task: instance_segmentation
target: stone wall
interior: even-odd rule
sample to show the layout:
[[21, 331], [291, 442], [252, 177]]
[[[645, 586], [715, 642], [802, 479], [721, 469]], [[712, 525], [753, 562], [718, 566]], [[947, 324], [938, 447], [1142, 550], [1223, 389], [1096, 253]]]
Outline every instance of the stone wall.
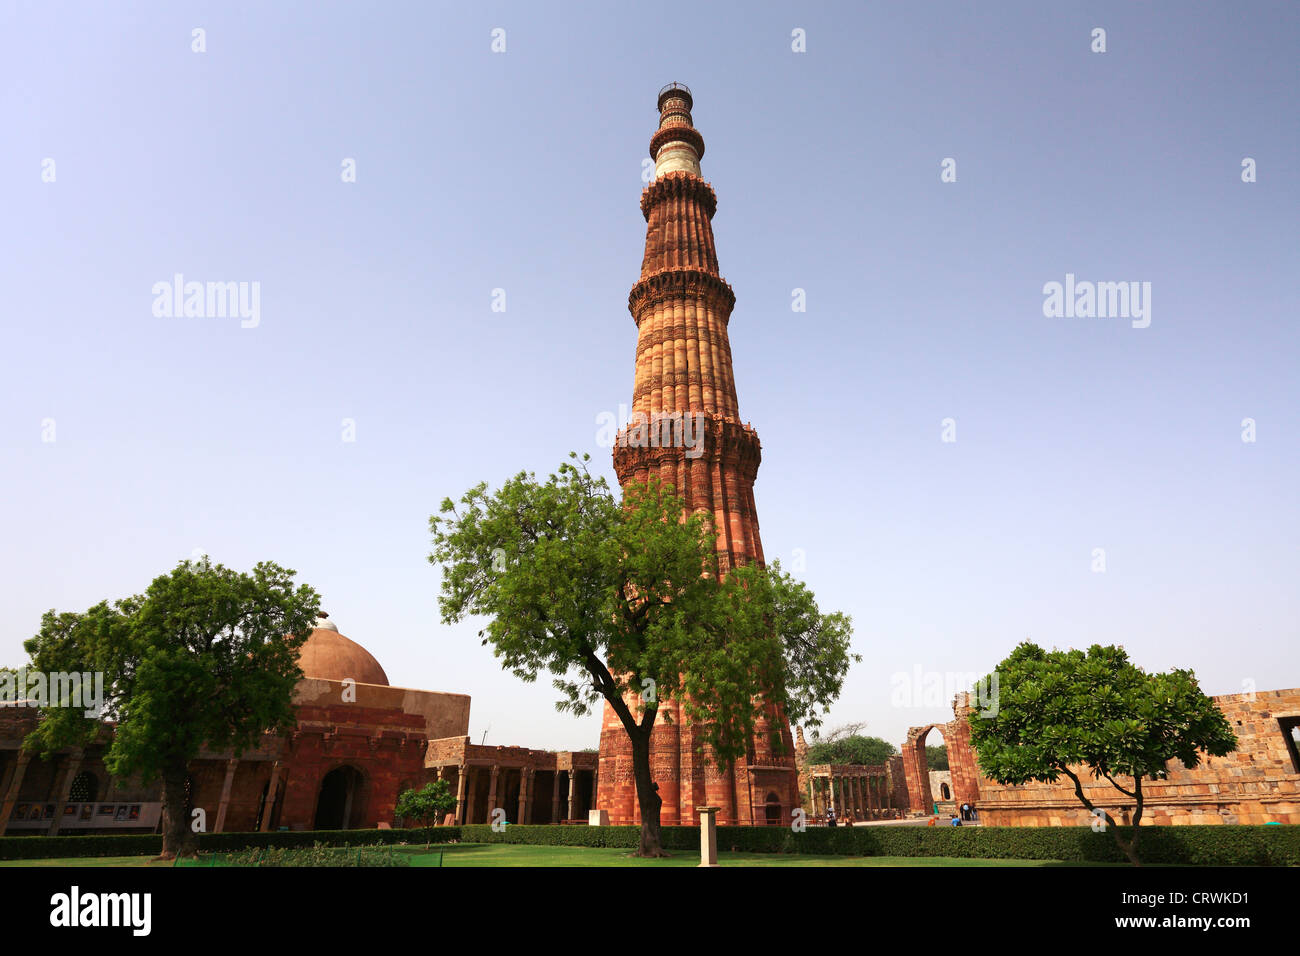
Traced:
[[[1238, 749], [1225, 757], [1208, 757], [1192, 770], [1172, 760], [1167, 779], [1145, 782], [1143, 824], [1300, 823], [1300, 747], [1287, 741], [1293, 725], [1300, 724], [1300, 688], [1212, 697], [1238, 736]], [[917, 813], [929, 812], [936, 798], [931, 793], [923, 746], [929, 730], [941, 725], [947, 748], [955, 802], [973, 802], [983, 824], [1016, 826], [1089, 825], [1092, 820], [1067, 779], [1055, 784], [1001, 785], [979, 775], [963, 696], [954, 701], [954, 721], [911, 729], [902, 754], [907, 804]], [[1114, 788], [1107, 780], [1094, 780], [1085, 768], [1074, 768], [1090, 801], [1111, 813], [1120, 823], [1130, 822], [1134, 801]]]
[[[1280, 722], [1300, 716], [1300, 688], [1213, 697], [1238, 736], [1238, 749], [1225, 757], [1206, 757], [1194, 770], [1172, 760], [1167, 779], [1147, 782], [1143, 789], [1146, 797], [1143, 824], [1300, 823], [1300, 778]], [[1007, 787], [981, 778], [978, 806], [983, 823], [998, 825], [1089, 825], [1091, 818], [1068, 783]], [[1084, 771], [1079, 775], [1088, 798], [1124, 823], [1129, 818], [1134, 801], [1115, 790], [1107, 780], [1095, 781]]]

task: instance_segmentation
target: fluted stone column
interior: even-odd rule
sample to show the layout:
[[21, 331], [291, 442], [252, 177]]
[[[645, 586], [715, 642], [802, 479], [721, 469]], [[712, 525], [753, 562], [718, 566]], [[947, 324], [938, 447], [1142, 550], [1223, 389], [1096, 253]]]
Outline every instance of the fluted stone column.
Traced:
[[[747, 563], [765, 563], [753, 493], [762, 446], [754, 428], [740, 417], [729, 340], [729, 325], [736, 295], [721, 275], [711, 222], [717, 207], [717, 196], [700, 171], [705, 142], [693, 125], [691, 91], [680, 84], [669, 84], [657, 97], [660, 120], [648, 149], [655, 162], [655, 178], [642, 193], [641, 209], [647, 225], [641, 275], [629, 294], [628, 308], [638, 328], [631, 416], [614, 443], [614, 468], [623, 489], [654, 476], [671, 486], [693, 512], [711, 516], [716, 535], [716, 551], [721, 573]], [[744, 758], [722, 773], [695, 757], [697, 732], [686, 718], [656, 727], [650, 745], [655, 781], [660, 787], [664, 825], [688, 824], [691, 808], [703, 802], [716, 807], [722, 824], [752, 815], [749, 763]], [[609, 811], [612, 825], [635, 824], [639, 819], [631, 743], [613, 707], [605, 703], [600, 742], [600, 776], [593, 805]], [[763, 790], [775, 790], [783, 807], [799, 806], [800, 790], [788, 721], [772, 707], [758, 704], [757, 741], [778, 737], [788, 749], [783, 755], [756, 752], [755, 763], [783, 768], [780, 779], [767, 772]], [[660, 699], [660, 708], [681, 715], [675, 701]], [[627, 703], [635, 713], [640, 703], [633, 693]]]

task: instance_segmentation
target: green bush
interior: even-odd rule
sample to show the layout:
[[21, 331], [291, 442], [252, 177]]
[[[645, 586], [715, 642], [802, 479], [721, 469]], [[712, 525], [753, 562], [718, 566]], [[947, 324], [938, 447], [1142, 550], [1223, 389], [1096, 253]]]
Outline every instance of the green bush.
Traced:
[[392, 843], [360, 847], [344, 847], [330, 846], [318, 841], [311, 847], [268, 847], [250, 848], [227, 854], [217, 860], [217, 865], [236, 867], [397, 867], [410, 866], [409, 858], [394, 852]]
[[278, 831], [250, 833], [240, 832], [200, 835], [200, 852], [221, 852], [263, 847], [311, 847], [319, 842], [328, 846], [373, 846], [381, 844], [424, 843], [428, 842], [434, 844], [456, 842], [461, 839], [461, 827], [432, 827], [426, 828], [317, 831]]
[[85, 858], [89, 857], [157, 855], [161, 852], [161, 835], [114, 834], [91, 836], [64, 836], [46, 837], [37, 835], [0, 837], [0, 860], [26, 860], [56, 858]]

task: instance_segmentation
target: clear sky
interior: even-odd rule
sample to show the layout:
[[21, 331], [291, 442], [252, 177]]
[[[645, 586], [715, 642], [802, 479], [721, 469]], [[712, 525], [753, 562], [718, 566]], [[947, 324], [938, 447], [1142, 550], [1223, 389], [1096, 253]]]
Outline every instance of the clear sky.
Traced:
[[[525, 686], [500, 669], [471, 626], [441, 626], [426, 520], [444, 496], [530, 468], [544, 474], [577, 449], [613, 481], [609, 449], [597, 445], [597, 416], [631, 400], [636, 331], [625, 304], [642, 260], [641, 171], [663, 83], [689, 83], [719, 205], [714, 224], [722, 270], [738, 296], [730, 327], [741, 413], [761, 434], [764, 456], [755, 491], [766, 554], [797, 568], [826, 607], [851, 613], [861, 655], [829, 717], [900, 743], [907, 728], [951, 715], [903, 692], [919, 668], [923, 681], [990, 669], [1021, 639], [1062, 647], [1119, 642], [1145, 668], [1193, 667], [1209, 694], [1300, 685], [1300, 459], [1297, 307], [1300, 8], [1293, 4], [616, 4], [248, 3], [8, 3], [0, 17], [4, 343], [0, 356], [0, 661], [17, 665], [42, 613], [128, 595], [196, 552], [238, 568], [274, 559], [317, 588], [339, 629], [374, 652], [395, 685], [472, 694], [473, 740], [569, 750], [597, 745], [598, 722], [556, 714], [548, 680]], [[259, 319], [156, 317], [153, 286], [180, 273], [188, 280], [260, 283]], [[1044, 316], [1045, 283], [1076, 280], [1150, 283], [1150, 320]], [[1095, 27], [1106, 30], [1106, 53], [1091, 52]], [[944, 159], [955, 159], [956, 182], [940, 182]], [[806, 290], [806, 312], [792, 311], [792, 289]], [[1244, 158], [1255, 160], [1257, 182], [1242, 182]]]

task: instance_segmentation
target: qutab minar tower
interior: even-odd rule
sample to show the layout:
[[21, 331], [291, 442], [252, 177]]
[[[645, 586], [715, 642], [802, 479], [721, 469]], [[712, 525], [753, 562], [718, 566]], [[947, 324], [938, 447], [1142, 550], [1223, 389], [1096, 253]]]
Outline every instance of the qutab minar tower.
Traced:
[[[632, 412], [649, 418], [686, 416], [703, 429], [702, 442], [691, 449], [669, 443], [628, 442], [621, 432], [612, 457], [621, 486], [657, 475], [695, 510], [713, 514], [721, 570], [764, 559], [752, 490], [761, 456], [761, 446], [754, 428], [740, 421], [727, 329], [736, 296], [720, 275], [711, 221], [716, 209], [716, 194], [700, 175], [705, 142], [692, 123], [693, 100], [689, 88], [673, 82], [658, 93], [660, 120], [649, 147], [656, 177], [642, 193], [641, 210], [648, 224], [641, 275], [629, 294], [629, 309], [638, 329]], [[793, 744], [787, 720], [769, 710], [761, 717], [746, 757], [725, 771], [705, 761], [699, 734], [686, 720], [680, 702], [662, 700], [651, 743], [651, 770], [662, 801], [662, 825], [695, 824], [697, 806], [720, 806], [719, 823], [782, 825], [799, 802]], [[631, 744], [614, 710], [606, 703], [600, 743], [597, 806], [609, 811], [611, 824], [636, 824], [640, 819], [633, 774]], [[778, 754], [771, 743], [774, 731], [782, 743]]]

